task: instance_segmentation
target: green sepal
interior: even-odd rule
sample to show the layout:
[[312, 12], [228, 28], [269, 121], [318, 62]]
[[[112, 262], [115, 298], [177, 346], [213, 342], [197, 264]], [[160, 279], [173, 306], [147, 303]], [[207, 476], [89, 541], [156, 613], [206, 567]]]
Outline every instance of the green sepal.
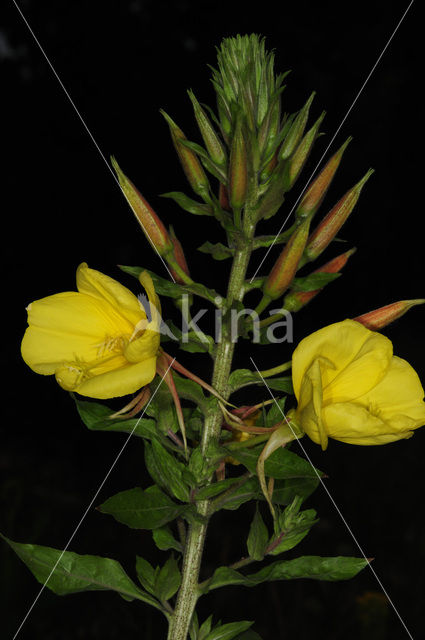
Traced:
[[171, 555], [156, 576], [155, 585], [155, 595], [161, 602], [165, 602], [175, 595], [179, 588], [181, 583], [181, 573], [174, 555]]
[[63, 551], [45, 546], [38, 545], [17, 543], [0, 534], [30, 570], [38, 581], [58, 595], [63, 595], [85, 591], [115, 591], [126, 600], [130, 601], [136, 599], [143, 601], [161, 610], [161, 605], [147, 593], [143, 591], [128, 577], [120, 563], [113, 559], [90, 555], [81, 555], [68, 551]]
[[83, 422], [90, 430], [97, 431], [105, 431], [131, 433], [136, 436], [148, 439], [150, 440], [157, 436], [156, 424], [154, 420], [143, 418], [119, 419], [121, 418], [111, 419], [109, 416], [113, 415], [113, 410], [102, 404], [89, 401], [81, 400], [75, 396], [73, 396], [76, 404], [77, 410]]
[[183, 480], [182, 475], [185, 470], [185, 466], [163, 447], [158, 440], [154, 439], [151, 443], [145, 442], [145, 463], [148, 471], [154, 481], [160, 488], [173, 495], [182, 502], [189, 502], [189, 489], [187, 485]]
[[272, 581], [298, 579], [302, 578], [329, 581], [347, 580], [353, 577], [368, 565], [368, 561], [362, 558], [338, 556], [336, 557], [302, 556], [291, 560], [280, 560], [273, 563], [253, 574], [245, 575], [228, 567], [219, 567], [214, 573], [210, 580], [206, 581], [202, 586], [203, 593], [225, 586], [234, 585], [242, 585], [248, 587], [253, 587], [263, 582]]
[[339, 277], [340, 277], [341, 273], [313, 273], [307, 276], [294, 278], [291, 284], [291, 291], [305, 292], [314, 291], [322, 288]]
[[210, 204], [199, 203], [188, 196], [181, 192], [169, 192], [160, 195], [160, 197], [167, 198], [174, 200], [182, 209], [194, 215], [210, 216], [214, 216], [213, 210]]
[[165, 551], [172, 549], [182, 553], [183, 549], [182, 543], [175, 539], [169, 527], [166, 525], [153, 530], [152, 533], [153, 539], [156, 545], [160, 550]]
[[268, 543], [269, 537], [269, 532], [261, 516], [257, 503], [257, 505], [254, 517], [251, 523], [247, 541], [247, 546], [249, 557], [256, 561], [261, 561], [264, 557]]
[[252, 626], [253, 622], [251, 621], [238, 621], [240, 622], [235, 622], [217, 626], [206, 636], [205, 635], [205, 640], [231, 640], [244, 631], [248, 629]]
[[184, 505], [179, 505], [174, 502], [155, 485], [154, 485], [145, 490], [138, 487], [128, 490], [123, 491], [106, 500], [103, 504], [98, 507], [99, 511], [113, 516], [115, 520], [134, 529], [155, 529], [173, 520], [180, 515], [182, 515], [187, 507]]
[[210, 254], [215, 260], [220, 261], [233, 257], [235, 251], [226, 246], [221, 243], [214, 244], [208, 241], [204, 242], [197, 250], [201, 252], [206, 254]]

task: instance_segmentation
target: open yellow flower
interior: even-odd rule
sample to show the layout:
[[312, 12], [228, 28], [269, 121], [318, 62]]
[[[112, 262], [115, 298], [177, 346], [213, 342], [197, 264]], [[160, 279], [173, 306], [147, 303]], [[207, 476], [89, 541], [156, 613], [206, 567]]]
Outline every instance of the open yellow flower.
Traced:
[[351, 320], [346, 320], [326, 327], [312, 334], [300, 342], [293, 355], [292, 366], [293, 385], [298, 404], [293, 416], [294, 420], [311, 439], [326, 449], [329, 437], [348, 443], [364, 445], [383, 444], [413, 436], [413, 430], [425, 424], [425, 413], [424, 392], [417, 374], [406, 361], [393, 355], [392, 342], [383, 335], [369, 330], [359, 323]]
[[160, 339], [160, 304], [149, 275], [144, 271], [139, 278], [148, 295], [149, 303], [148, 318], [144, 306], [132, 292], [118, 282], [83, 263], [77, 269], [77, 292], [66, 292], [52, 295], [32, 303], [27, 308], [29, 325], [24, 336], [21, 347], [23, 359], [35, 372], [45, 375], [55, 375], [58, 383], [65, 389], [89, 397], [101, 399], [123, 396], [134, 392], [150, 382], [155, 376]]

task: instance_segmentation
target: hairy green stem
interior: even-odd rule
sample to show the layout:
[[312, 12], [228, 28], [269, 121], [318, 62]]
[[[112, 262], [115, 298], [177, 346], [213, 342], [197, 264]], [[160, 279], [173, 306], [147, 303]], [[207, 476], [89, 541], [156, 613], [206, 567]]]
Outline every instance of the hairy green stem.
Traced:
[[[205, 518], [203, 522], [196, 522], [190, 525], [185, 547], [182, 572], [182, 579], [173, 616], [170, 622], [168, 640], [186, 640], [191, 620], [200, 592], [198, 582], [204, 544], [208, 524], [209, 500], [198, 502], [198, 513]], [[234, 302], [242, 301], [244, 293], [243, 286], [247, 268], [252, 249], [252, 239], [254, 232], [254, 226], [249, 231], [249, 237], [244, 237], [240, 247], [235, 251], [228, 288], [226, 303], [227, 312], [223, 319], [222, 335], [216, 351], [212, 385], [221, 396], [227, 400], [229, 396], [228, 382], [237, 335], [233, 335], [231, 308]], [[208, 456], [209, 445], [218, 441], [222, 423], [222, 413], [217, 401], [206, 417], [202, 436], [201, 447], [204, 456]]]

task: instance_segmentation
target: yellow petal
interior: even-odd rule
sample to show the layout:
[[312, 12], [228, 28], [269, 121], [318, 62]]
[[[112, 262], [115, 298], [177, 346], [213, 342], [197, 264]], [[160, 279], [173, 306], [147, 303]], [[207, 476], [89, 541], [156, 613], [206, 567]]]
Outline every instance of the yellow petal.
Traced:
[[418, 376], [412, 366], [406, 361], [394, 355], [386, 375], [379, 384], [368, 393], [361, 397], [356, 401], [376, 412], [384, 421], [395, 429], [414, 429], [425, 425], [425, 414], [424, 391]]
[[[382, 378], [389, 364], [392, 354], [392, 345], [390, 341], [380, 334], [372, 332], [353, 320], [346, 320], [323, 328], [302, 340], [294, 352], [292, 362], [292, 375], [295, 394], [298, 400], [303, 377], [315, 359], [320, 358], [321, 365], [322, 383], [325, 392], [331, 399], [333, 386], [335, 383], [335, 396], [340, 396], [339, 399], [353, 398], [367, 391]], [[345, 379], [341, 374], [350, 365], [354, 368], [350, 371], [346, 371], [349, 377]], [[367, 375], [363, 376], [366, 368]]]
[[135, 392], [152, 381], [156, 372], [156, 356], [140, 363], [130, 364], [122, 368], [113, 370], [86, 380], [76, 387], [75, 391], [80, 394], [89, 397], [99, 399], [105, 399], [127, 395]]
[[129, 343], [125, 349], [124, 354], [126, 359], [131, 362], [139, 362], [157, 355], [160, 343], [160, 337], [155, 327], [153, 330], [148, 326], [141, 337]]
[[378, 416], [370, 412], [366, 407], [356, 403], [336, 403], [323, 408], [322, 415], [324, 425], [329, 437], [351, 444], [366, 445], [371, 445], [382, 444], [410, 437], [412, 431], [408, 428], [397, 428], [383, 420]]
[[126, 318], [134, 327], [142, 318], [146, 318], [146, 314], [142, 306], [136, 296], [128, 289], [112, 278], [94, 269], [90, 269], [86, 263], [81, 263], [77, 270], [77, 287], [80, 292], [94, 297], [101, 300], [106, 300], [115, 310]]
[[302, 430], [315, 442], [321, 445], [323, 450], [327, 449], [328, 440], [327, 435], [322, 422], [322, 381], [319, 360], [315, 360], [308, 369], [303, 378], [299, 394], [299, 404], [296, 413], [295, 421], [299, 424]]
[[160, 316], [161, 312], [161, 307], [159, 298], [156, 293], [153, 283], [152, 279], [149, 273], [144, 270], [139, 276], [139, 280], [142, 285], [146, 291], [148, 296], [149, 301], [155, 308]]
[[30, 304], [28, 308], [28, 318], [29, 326], [24, 336], [21, 347], [23, 359], [35, 372], [43, 374], [52, 374], [65, 361], [73, 361], [78, 358], [88, 362], [98, 358], [100, 345], [107, 337], [126, 334], [130, 337], [133, 327], [104, 300], [76, 292], [65, 292], [41, 299]]

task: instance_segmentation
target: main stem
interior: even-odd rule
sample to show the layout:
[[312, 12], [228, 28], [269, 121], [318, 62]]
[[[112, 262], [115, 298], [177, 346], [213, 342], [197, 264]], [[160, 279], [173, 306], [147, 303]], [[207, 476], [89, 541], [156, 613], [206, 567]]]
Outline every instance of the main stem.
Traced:
[[[197, 522], [190, 525], [184, 552], [182, 575], [182, 580], [174, 612], [170, 622], [168, 640], [186, 640], [191, 620], [199, 595], [198, 580], [208, 522], [209, 500], [198, 502], [198, 512], [206, 519], [202, 522]], [[223, 398], [227, 399], [229, 395], [228, 380], [230, 373], [236, 338], [232, 336], [230, 313], [224, 315], [221, 340], [218, 345], [215, 358], [212, 385]], [[235, 253], [229, 282], [226, 303], [228, 310], [235, 301], [242, 301], [244, 293], [244, 282], [247, 268], [252, 248], [252, 240], [254, 229], [250, 230], [250, 237], [244, 239], [244, 243]], [[205, 455], [211, 442], [218, 441], [222, 422], [222, 413], [217, 403], [207, 416], [205, 420], [201, 446], [202, 450]]]

